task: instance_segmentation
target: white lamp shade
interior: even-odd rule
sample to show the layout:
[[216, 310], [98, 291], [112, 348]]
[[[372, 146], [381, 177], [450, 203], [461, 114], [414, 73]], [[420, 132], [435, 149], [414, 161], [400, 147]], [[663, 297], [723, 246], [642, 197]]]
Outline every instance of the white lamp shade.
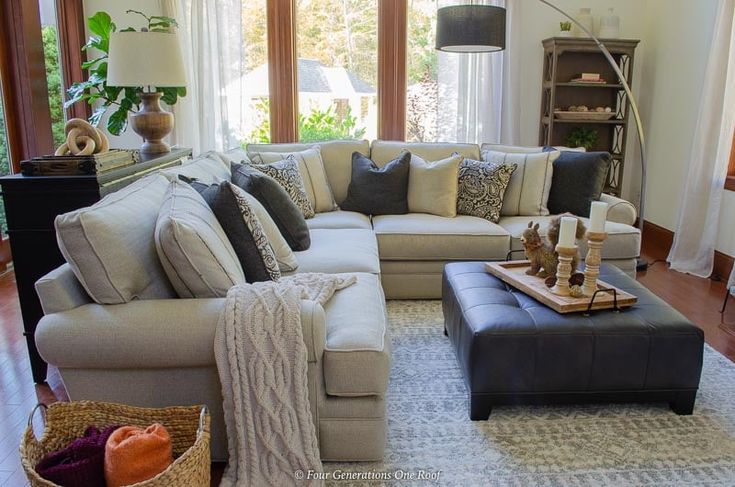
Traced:
[[186, 85], [186, 78], [183, 59], [178, 39], [175, 34], [158, 32], [119, 32], [111, 34], [109, 48], [107, 79], [107, 84], [111, 86], [124, 87], [140, 87], [145, 86], [160, 87], [181, 87]]

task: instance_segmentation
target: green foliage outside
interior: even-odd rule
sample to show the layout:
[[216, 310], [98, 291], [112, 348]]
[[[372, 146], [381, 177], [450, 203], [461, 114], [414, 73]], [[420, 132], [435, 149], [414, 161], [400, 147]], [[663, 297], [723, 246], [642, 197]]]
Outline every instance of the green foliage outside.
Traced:
[[49, 100], [50, 116], [52, 124], [52, 130], [54, 145], [56, 147], [62, 144], [65, 140], [65, 132], [64, 128], [65, 122], [63, 110], [62, 88], [62, 84], [57, 37], [57, 32], [55, 26], [44, 26], [42, 30], [42, 35], [46, 76], [48, 88]]
[[[2, 97], [0, 97], [0, 175], [7, 175], [10, 171], [10, 163], [9, 154], [6, 141], [6, 133], [5, 120], [2, 101]], [[2, 198], [0, 198], [0, 230], [4, 236], [7, 232], [7, 226], [4, 208], [4, 202]]]
[[[346, 113], [340, 117], [330, 105], [326, 110], [312, 109], [307, 117], [300, 113], [298, 122], [299, 138], [301, 142], [315, 142], [334, 139], [361, 139], [365, 135], [366, 128], [357, 128], [357, 118], [352, 115], [351, 108], [347, 107]], [[270, 143], [269, 101], [266, 99], [261, 101], [255, 106], [261, 122], [251, 134], [247, 141], [243, 141], [243, 147], [248, 143]]]

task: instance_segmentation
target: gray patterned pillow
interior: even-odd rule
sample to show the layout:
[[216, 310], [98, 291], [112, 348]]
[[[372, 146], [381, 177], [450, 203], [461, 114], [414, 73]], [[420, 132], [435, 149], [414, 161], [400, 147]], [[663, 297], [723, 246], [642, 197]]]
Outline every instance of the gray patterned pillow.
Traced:
[[289, 196], [302, 213], [304, 217], [308, 219], [314, 217], [315, 213], [314, 209], [309, 200], [305, 187], [303, 179], [299, 170], [299, 166], [292, 154], [285, 159], [274, 163], [264, 164], [249, 163], [246, 161], [242, 161], [247, 165], [256, 169], [273, 178], [285, 189]]
[[499, 222], [505, 192], [513, 173], [517, 169], [517, 164], [500, 164], [468, 159], [464, 159], [459, 167], [457, 209], [458, 214], [480, 217], [495, 223]]
[[281, 275], [275, 253], [265, 233], [263, 226], [256, 216], [255, 211], [248, 200], [245, 191], [235, 185], [228, 183], [233, 192], [233, 195], [238, 205], [240, 212], [245, 223], [252, 236], [253, 240], [271, 280], [276, 281], [280, 279]]

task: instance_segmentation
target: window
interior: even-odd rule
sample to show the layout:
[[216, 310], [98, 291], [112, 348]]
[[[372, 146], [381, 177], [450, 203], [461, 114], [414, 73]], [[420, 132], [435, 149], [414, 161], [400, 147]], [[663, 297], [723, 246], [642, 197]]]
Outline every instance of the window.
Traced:
[[[5, 119], [3, 107], [2, 96], [0, 96], [0, 176], [4, 176], [10, 174], [10, 159], [5, 124]], [[4, 208], [4, 202], [2, 198], [0, 198], [0, 235], [7, 235], [7, 225]]]
[[242, 82], [236, 89], [244, 89], [242, 100], [244, 117], [244, 141], [250, 143], [266, 143], [271, 141], [269, 89], [269, 77], [267, 43], [267, 37], [266, 0], [252, 0], [243, 3], [242, 18], [244, 45], [245, 67]]
[[436, 0], [410, 0], [408, 7], [408, 56], [407, 79], [406, 108], [406, 139], [410, 141], [422, 141], [429, 142], [436, 141], [438, 137], [438, 98], [439, 94], [438, 73], [438, 54], [435, 48], [435, 31], [437, 4]]
[[43, 50], [44, 58], [51, 124], [54, 147], [61, 145], [65, 140], [65, 120], [63, 104], [64, 100], [62, 92], [63, 82], [59, 54], [59, 44], [55, 4], [54, 0], [39, 0], [39, 7]]
[[378, 38], [377, 29], [378, 0], [297, 0], [296, 5], [296, 36], [298, 95], [298, 125], [300, 142], [310, 142], [340, 138], [377, 138], [377, 73], [378, 65], [377, 42]]

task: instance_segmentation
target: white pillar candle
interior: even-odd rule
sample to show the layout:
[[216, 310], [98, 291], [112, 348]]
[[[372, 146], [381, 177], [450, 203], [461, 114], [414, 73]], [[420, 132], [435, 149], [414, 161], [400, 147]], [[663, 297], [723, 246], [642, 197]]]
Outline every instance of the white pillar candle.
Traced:
[[607, 216], [608, 208], [608, 204], [604, 202], [596, 201], [592, 203], [590, 215], [590, 231], [600, 233], [605, 232], [605, 225]]
[[577, 219], [572, 217], [562, 217], [561, 222], [559, 236], [559, 240], [558, 245], [562, 247], [571, 248], [575, 246], [576, 238], [576, 233]]

